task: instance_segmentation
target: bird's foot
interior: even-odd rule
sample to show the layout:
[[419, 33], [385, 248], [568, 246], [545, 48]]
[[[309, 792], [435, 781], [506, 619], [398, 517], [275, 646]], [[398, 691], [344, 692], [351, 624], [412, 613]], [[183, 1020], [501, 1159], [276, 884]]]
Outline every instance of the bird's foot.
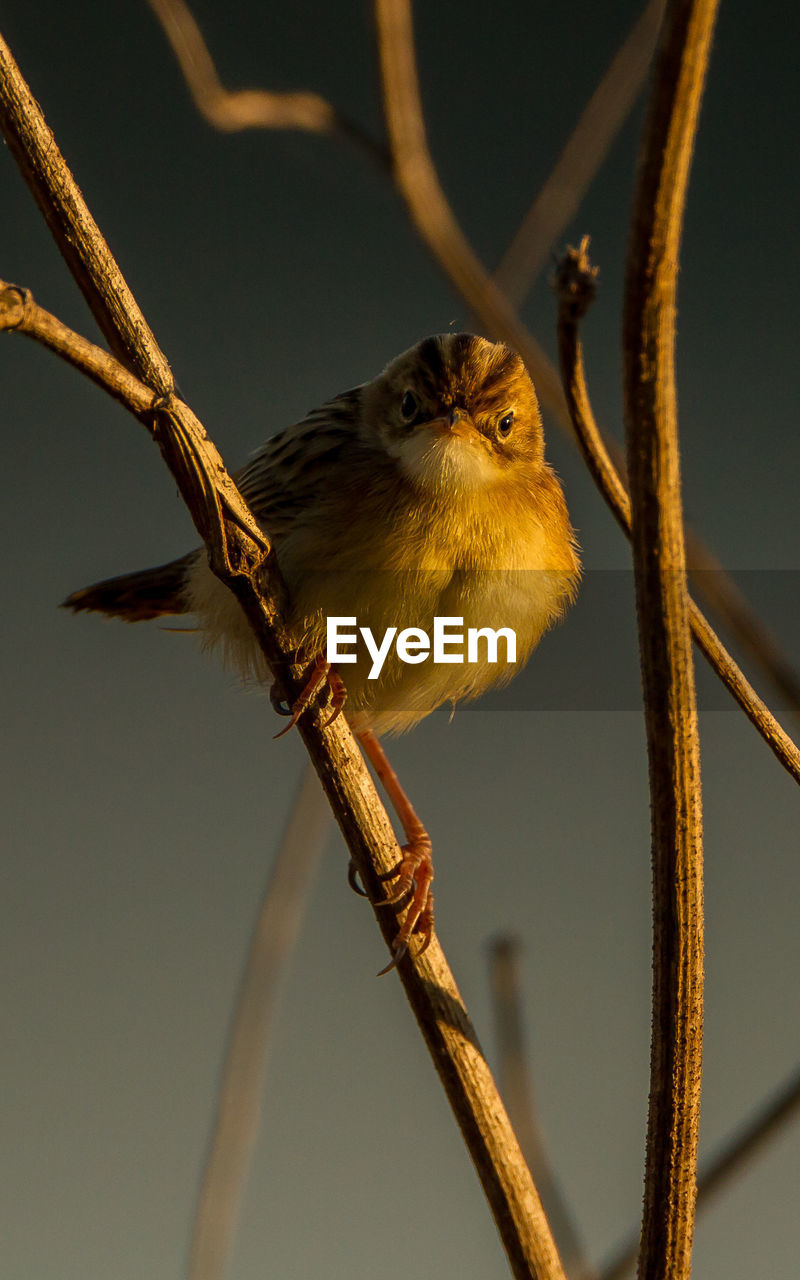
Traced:
[[288, 711], [283, 711], [280, 698], [277, 703], [273, 697], [273, 705], [280, 714], [289, 714], [291, 718], [285, 728], [274, 736], [277, 739], [290, 731], [297, 723], [300, 717], [327, 685], [327, 701], [333, 710], [321, 727], [326, 728], [336, 720], [344, 707], [347, 695], [345, 685], [335, 668], [327, 661], [323, 655], [319, 655], [312, 664], [306, 683]]
[[383, 975], [394, 969], [407, 952], [412, 935], [420, 935], [421, 945], [416, 954], [418, 958], [427, 950], [433, 936], [434, 920], [432, 882], [434, 877], [431, 841], [424, 829], [402, 847], [402, 859], [386, 878], [395, 881], [394, 892], [379, 905], [396, 905], [407, 900], [406, 916], [392, 944], [392, 960], [377, 976]]

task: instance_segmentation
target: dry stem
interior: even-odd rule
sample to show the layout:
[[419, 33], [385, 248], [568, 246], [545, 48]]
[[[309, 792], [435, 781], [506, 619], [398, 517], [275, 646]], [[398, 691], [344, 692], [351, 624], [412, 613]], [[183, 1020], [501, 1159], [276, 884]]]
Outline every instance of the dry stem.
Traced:
[[689, 1277], [694, 1223], [702, 1057], [703, 955], [702, 829], [698, 730], [685, 569], [674, 364], [676, 279], [685, 195], [716, 6], [715, 0], [669, 0], [656, 68], [633, 209], [626, 278], [623, 338], [625, 413], [637, 608], [650, 774], [654, 910], [653, 1014], [650, 1101], [639, 1275], [647, 1280]]
[[[297, 674], [288, 667], [291, 642], [280, 621], [281, 580], [267, 540], [240, 496], [212, 443], [189, 409], [171, 393], [172, 375], [82, 199], [72, 176], [6, 45], [0, 38], [0, 125], [57, 241], [98, 316], [99, 324], [155, 396], [153, 432], [208, 550], [212, 569], [235, 593], [277, 680], [291, 693], [298, 691]], [[436, 938], [419, 961], [407, 957], [399, 964], [399, 974], [479, 1174], [515, 1277], [562, 1280], [563, 1273], [538, 1197], [457, 988]], [[302, 717], [298, 726], [389, 945], [398, 931], [394, 911], [380, 908], [384, 894], [381, 879], [398, 863], [398, 848], [387, 817], [343, 716], [323, 730], [317, 708]]]

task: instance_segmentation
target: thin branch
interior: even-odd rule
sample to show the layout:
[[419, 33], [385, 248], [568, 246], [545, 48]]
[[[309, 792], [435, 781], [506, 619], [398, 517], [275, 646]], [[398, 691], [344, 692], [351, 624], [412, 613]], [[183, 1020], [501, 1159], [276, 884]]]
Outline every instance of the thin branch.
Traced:
[[510, 301], [519, 307], [547, 260], [552, 248], [575, 213], [642, 89], [650, 67], [663, 15], [665, 0], [649, 0], [589, 101], [556, 164], [541, 188], [495, 271], [494, 280]]
[[275, 92], [262, 89], [227, 90], [222, 83], [194, 16], [184, 0], [147, 0], [172, 48], [198, 112], [215, 128], [226, 133], [250, 129], [287, 129], [336, 134], [353, 141], [365, 150], [384, 168], [389, 164], [386, 150], [355, 123], [340, 115], [326, 99], [314, 92]]
[[689, 1278], [694, 1225], [702, 1058], [703, 948], [702, 829], [699, 744], [685, 565], [674, 362], [677, 268], [688, 177], [716, 10], [716, 0], [670, 0], [656, 65], [633, 209], [626, 275], [623, 335], [623, 380], [637, 608], [650, 774], [654, 915], [651, 1082], [639, 1275], [649, 1280]]
[[37, 341], [59, 356], [94, 382], [136, 415], [150, 421], [154, 404], [159, 397], [109, 353], [75, 332], [35, 302], [30, 291], [0, 279], [0, 330], [22, 334]]
[[[529, 1280], [563, 1280], [563, 1273], [537, 1194], [470, 1021], [436, 937], [421, 958], [406, 956], [398, 966], [399, 975], [477, 1170], [515, 1276]], [[158, 385], [153, 432], [208, 550], [211, 568], [238, 598], [279, 685], [291, 696], [299, 692], [300, 673], [290, 666], [291, 640], [281, 620], [282, 582], [265, 536], [257, 525], [204, 430], [185, 405]], [[132, 326], [124, 314], [128, 288], [88, 212], [62, 216], [64, 194], [78, 190], [52, 136], [6, 45], [0, 38], [0, 125], [26, 178], [35, 187], [59, 245], [74, 234], [83, 247], [74, 274], [84, 273], [106, 329], [127, 334]], [[297, 727], [319, 776], [389, 947], [399, 929], [395, 911], [384, 906], [384, 882], [399, 861], [399, 850], [388, 819], [344, 716], [323, 729], [321, 711], [315, 706], [300, 719]], [[131, 362], [149, 386], [154, 340], [142, 317], [135, 327], [139, 342], [129, 344]], [[171, 387], [171, 375], [164, 361], [166, 385]]]
[[543, 1205], [555, 1237], [567, 1276], [575, 1280], [593, 1280], [595, 1273], [588, 1261], [571, 1212], [564, 1198], [547, 1151], [536, 1112], [528, 1054], [525, 1047], [521, 1007], [519, 963], [521, 945], [516, 938], [503, 935], [493, 940], [489, 949], [489, 981], [498, 1060], [500, 1091], [506, 1103], [512, 1123], [541, 1196]]
[[[455, 271], [451, 271], [440, 251], [441, 241], [447, 241], [449, 233], [428, 235], [428, 222], [416, 221], [417, 229], [453, 286], [458, 289], [486, 332], [514, 346], [522, 355], [534, 381], [541, 402], [568, 436], [572, 436], [570, 417], [556, 369], [536, 341], [507, 304], [504, 309], [498, 299], [499, 291], [486, 295], [488, 277], [459, 230], [462, 247], [453, 244]], [[697, 589], [728, 624], [746, 651], [751, 653], [777, 691], [789, 700], [793, 710], [800, 715], [800, 680], [776, 642], [696, 535], [686, 531], [690, 573], [698, 567]], [[220, 85], [219, 78], [208, 50], [184, 0], [150, 0], [153, 4], [170, 11], [170, 21], [183, 33], [172, 42], [191, 94], [197, 99], [186, 63], [194, 59], [195, 40], [200, 42], [195, 61], [205, 68], [200, 79]], [[428, 154], [428, 165], [435, 179], [426, 189], [434, 215], [431, 224], [434, 233], [439, 223], [457, 224], [442, 192]], [[389, 171], [392, 166], [386, 149], [338, 116], [342, 132], [354, 138], [382, 169]], [[396, 40], [401, 29], [407, 44], [406, 61], [414, 59], [410, 16], [393, 31], [389, 24], [387, 39]], [[412, 208], [421, 208], [411, 183], [406, 187], [396, 183], [413, 221]], [[422, 120], [418, 89], [404, 105]], [[277, 128], [277, 120], [268, 110], [260, 127]], [[223, 128], [199, 102], [197, 106], [213, 126]], [[234, 127], [232, 113], [227, 113], [226, 129], [247, 127], [241, 122]], [[560, 229], [553, 224], [550, 244], [556, 240]], [[716, 567], [715, 577], [705, 572], [710, 562]], [[261, 90], [255, 92], [271, 100], [275, 96]], [[182, 55], [177, 45], [185, 45], [188, 51]], [[161, 20], [169, 38], [166, 17]], [[423, 127], [421, 131], [423, 146], [427, 153]]]
[[[556, 283], [559, 302], [558, 340], [563, 384], [576, 437], [589, 470], [626, 536], [631, 537], [631, 511], [629, 495], [609, 454], [594, 417], [586, 383], [582, 344], [579, 334], [579, 322], [593, 300], [595, 271], [589, 263], [586, 238], [577, 250], [568, 250], [558, 269]], [[706, 658], [785, 769], [800, 783], [800, 750], [755, 691], [722, 643], [695, 602], [689, 599], [689, 616], [693, 637]]]
[[216, 1116], [197, 1202], [191, 1244], [188, 1280], [222, 1280], [227, 1271], [253, 1152], [259, 1131], [267, 1061], [280, 986], [296, 943], [308, 896], [331, 826], [331, 816], [313, 769], [307, 764], [291, 808], [289, 820], [274, 861], [253, 933], [230, 1031], [217, 1100]]
[[723, 625], [727, 627], [744, 653], [757, 663], [768, 677], [777, 693], [784, 698], [795, 715], [800, 714], [800, 676], [782, 651], [778, 641], [752, 608], [729, 574], [724, 569], [716, 557], [691, 528], [686, 528], [686, 551], [690, 580]]
[[[697, 1206], [699, 1211], [712, 1201], [715, 1194], [745, 1169], [762, 1149], [800, 1110], [800, 1072], [795, 1072], [776, 1094], [764, 1104], [738, 1132], [724, 1143], [717, 1156], [700, 1172], [697, 1189]], [[602, 1270], [599, 1280], [623, 1280], [634, 1269], [638, 1253], [638, 1233], [634, 1233], [610, 1262]]]

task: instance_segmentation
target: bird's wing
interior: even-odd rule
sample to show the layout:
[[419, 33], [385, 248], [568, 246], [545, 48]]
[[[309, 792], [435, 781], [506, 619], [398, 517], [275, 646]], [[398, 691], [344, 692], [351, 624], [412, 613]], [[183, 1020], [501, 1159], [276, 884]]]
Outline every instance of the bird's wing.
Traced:
[[280, 540], [302, 514], [312, 506], [330, 482], [330, 470], [340, 464], [343, 456], [357, 444], [361, 401], [361, 387], [342, 394], [311, 412], [302, 420], [269, 439], [234, 477], [237, 486], [259, 522], [273, 539]]

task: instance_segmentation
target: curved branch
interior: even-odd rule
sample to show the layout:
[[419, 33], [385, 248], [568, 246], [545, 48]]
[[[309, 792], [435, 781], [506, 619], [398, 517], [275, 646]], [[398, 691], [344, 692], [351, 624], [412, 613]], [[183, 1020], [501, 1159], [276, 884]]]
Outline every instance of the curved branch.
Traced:
[[375, 0], [375, 17], [386, 123], [389, 136], [395, 182], [416, 228], [452, 284], [459, 290], [468, 306], [481, 321], [489, 336], [504, 340], [519, 352], [529, 369], [541, 401], [549, 407], [561, 406], [561, 416], [569, 422], [557, 373], [538, 344], [521, 323], [512, 306], [480, 262], [466, 238], [442, 190], [427, 143], [416, 68], [410, 0]]
[[691, 581], [722, 624], [727, 626], [736, 639], [743, 653], [748, 654], [761, 668], [772, 684], [776, 693], [784, 698], [795, 715], [800, 714], [800, 675], [787, 658], [771, 631], [755, 613], [743, 594], [716, 557], [691, 528], [687, 527], [685, 532], [688, 570]]
[[[484, 1188], [515, 1276], [528, 1280], [563, 1280], [563, 1274], [537, 1193], [444, 954], [435, 936], [422, 957], [405, 956], [396, 967]], [[198, 420], [180, 400], [156, 387], [154, 435], [208, 549], [211, 568], [238, 598], [275, 677], [290, 696], [299, 694], [301, 674], [291, 663], [292, 641], [281, 620], [282, 582], [267, 542]], [[62, 214], [63, 192], [78, 189], [6, 45], [0, 37], [0, 124], [27, 180], [41, 174], [35, 188], [59, 244], [74, 234], [94, 251], [79, 263], [97, 303], [103, 326], [118, 338], [132, 328], [124, 311], [129, 292], [117, 266], [84, 205], [84, 217]], [[394, 909], [386, 909], [384, 883], [399, 861], [399, 847], [365, 764], [343, 716], [323, 728], [324, 713], [314, 705], [298, 721], [298, 729], [320, 779], [390, 948], [399, 927]], [[138, 327], [140, 344], [131, 346], [131, 363], [147, 385], [159, 375], [149, 358], [155, 341], [142, 316]], [[164, 360], [168, 387], [172, 377]]]
[[[574, 430], [589, 471], [626, 536], [631, 537], [631, 516], [630, 497], [610, 456], [595, 420], [587, 388], [578, 323], [593, 300], [596, 270], [589, 263], [587, 238], [578, 249], [568, 250], [558, 269], [555, 283], [559, 301], [558, 339], [563, 383]], [[689, 619], [694, 639], [708, 661], [785, 769], [800, 783], [800, 750], [752, 687], [695, 602], [689, 599]]]
[[184, 0], [147, 0], [172, 48], [198, 112], [215, 128], [226, 133], [250, 129], [287, 129], [336, 134], [354, 141], [383, 166], [388, 166], [388, 157], [384, 149], [355, 123], [340, 115], [326, 99], [312, 91], [276, 92], [263, 89], [227, 90], [221, 81], [195, 18]]

